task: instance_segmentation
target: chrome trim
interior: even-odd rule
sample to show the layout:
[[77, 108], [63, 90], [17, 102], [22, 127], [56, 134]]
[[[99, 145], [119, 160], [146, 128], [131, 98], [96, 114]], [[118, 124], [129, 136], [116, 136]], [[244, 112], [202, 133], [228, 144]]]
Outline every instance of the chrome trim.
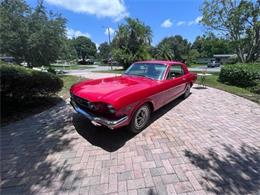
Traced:
[[106, 126], [111, 129], [117, 128], [118, 127], [128, 120], [128, 116], [125, 116], [117, 120], [109, 120], [105, 118], [101, 117], [98, 117], [94, 115], [83, 110], [77, 106], [75, 102], [71, 100], [70, 102], [73, 107], [75, 110], [77, 112], [81, 114], [87, 118], [95, 125], [100, 124]]

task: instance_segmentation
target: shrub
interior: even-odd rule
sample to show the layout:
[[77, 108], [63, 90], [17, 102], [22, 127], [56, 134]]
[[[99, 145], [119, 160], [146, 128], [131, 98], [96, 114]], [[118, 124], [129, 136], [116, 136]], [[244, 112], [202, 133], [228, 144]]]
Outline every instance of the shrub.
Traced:
[[54, 74], [56, 74], [56, 70], [50, 67], [48, 67], [47, 72]]
[[235, 64], [233, 65], [227, 65], [222, 68], [220, 72], [219, 79], [222, 82], [224, 82], [228, 83], [232, 85], [243, 87], [251, 87], [256, 85], [256, 81], [259, 80], [260, 72], [258, 66], [253, 64]]
[[48, 96], [56, 93], [61, 90], [63, 86], [63, 82], [60, 78], [53, 74], [44, 72], [37, 71], [23, 67], [15, 65], [4, 64], [0, 64], [1, 91], [1, 98], [10, 98], [14, 100], [18, 100], [29, 99], [35, 96]]

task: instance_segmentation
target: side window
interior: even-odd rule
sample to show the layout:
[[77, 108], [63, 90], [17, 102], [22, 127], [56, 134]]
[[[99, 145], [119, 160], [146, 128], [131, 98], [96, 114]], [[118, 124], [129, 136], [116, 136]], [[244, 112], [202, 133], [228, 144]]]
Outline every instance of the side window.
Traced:
[[167, 79], [170, 79], [182, 76], [183, 74], [184, 76], [184, 71], [181, 65], [177, 65], [177, 64], [175, 65], [171, 65], [169, 72], [167, 76]]

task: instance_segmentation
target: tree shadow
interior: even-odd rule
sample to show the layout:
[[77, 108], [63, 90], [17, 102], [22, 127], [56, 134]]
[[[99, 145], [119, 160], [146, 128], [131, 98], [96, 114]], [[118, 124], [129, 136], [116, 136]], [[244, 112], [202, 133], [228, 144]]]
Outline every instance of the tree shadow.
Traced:
[[71, 111], [64, 101], [49, 110], [1, 128], [1, 154], [0, 158], [1, 162], [1, 194], [37, 194], [40, 192], [48, 192], [49, 189], [62, 191], [68, 190], [68, 185], [63, 186], [69, 178], [70, 180], [69, 190], [73, 188], [79, 177], [70, 170], [70, 159], [65, 156], [66, 152], [70, 150], [72, 146], [72, 142], [77, 138], [66, 136], [75, 130], [71, 128]]
[[211, 192], [218, 194], [256, 194], [260, 192], [260, 154], [258, 149], [253, 147], [248, 146], [244, 144], [237, 150], [236, 150], [231, 146], [224, 145], [224, 149], [227, 154], [226, 156], [220, 156], [217, 152], [212, 149], [209, 149], [206, 155], [200, 154], [196, 154], [190, 151], [186, 150], [184, 155], [190, 159], [191, 163], [203, 170], [203, 178], [206, 182], [206, 189]]
[[[100, 147], [105, 150], [109, 152], [113, 152], [119, 149], [124, 146], [127, 141], [133, 138], [137, 134], [134, 134], [129, 131], [124, 127], [118, 129], [112, 130], [102, 126], [95, 126], [87, 119], [83, 116], [75, 113], [73, 116], [73, 124], [77, 132], [89, 142], [94, 145]], [[184, 100], [180, 98], [177, 98], [177, 99], [171, 102], [153, 113], [152, 113], [149, 125], [148, 126], [172, 109], [181, 102]]]
[[202, 89], [207, 89], [207, 86], [196, 86], [192, 88], [195, 89], [202, 90], [200, 89], [204, 90]]
[[32, 97], [31, 99], [22, 101], [15, 101], [9, 98], [2, 98], [1, 101], [1, 125], [4, 126], [31, 116], [42, 112], [54, 106], [63, 100], [59, 97], [54, 96], [48, 97], [43, 96], [41, 97], [35, 96], [37, 97]]

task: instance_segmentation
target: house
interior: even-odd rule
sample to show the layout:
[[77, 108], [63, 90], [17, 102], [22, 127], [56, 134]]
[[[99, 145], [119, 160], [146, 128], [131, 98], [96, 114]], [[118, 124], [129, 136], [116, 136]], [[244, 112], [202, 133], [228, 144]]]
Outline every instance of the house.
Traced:
[[235, 54], [217, 54], [213, 55], [213, 57], [215, 61], [220, 63], [223, 64], [230, 62], [231, 60], [235, 60], [237, 57], [237, 55]]

